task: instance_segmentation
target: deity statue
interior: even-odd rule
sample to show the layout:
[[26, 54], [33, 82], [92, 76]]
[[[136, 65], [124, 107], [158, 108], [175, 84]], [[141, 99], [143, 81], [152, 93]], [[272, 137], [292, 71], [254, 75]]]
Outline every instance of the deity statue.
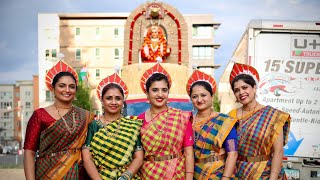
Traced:
[[141, 49], [141, 57], [143, 62], [164, 62], [166, 58], [170, 55], [171, 51], [170, 47], [167, 46], [167, 42], [163, 32], [160, 26], [156, 25], [152, 25], [150, 28], [149, 26], [146, 36], [145, 36], [143, 45]]

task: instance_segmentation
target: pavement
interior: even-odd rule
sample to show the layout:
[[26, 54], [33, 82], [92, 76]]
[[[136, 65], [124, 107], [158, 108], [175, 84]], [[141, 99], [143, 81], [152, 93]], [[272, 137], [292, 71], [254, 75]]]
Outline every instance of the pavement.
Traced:
[[3, 180], [25, 180], [24, 171], [23, 169], [0, 169], [0, 179]]

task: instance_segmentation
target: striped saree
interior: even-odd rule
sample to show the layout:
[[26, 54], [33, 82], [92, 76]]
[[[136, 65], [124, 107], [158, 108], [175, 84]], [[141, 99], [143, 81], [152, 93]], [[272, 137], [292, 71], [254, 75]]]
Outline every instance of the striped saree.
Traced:
[[[284, 145], [287, 143], [290, 124], [290, 115], [286, 113], [276, 109], [270, 106], [267, 106], [255, 112], [252, 116], [246, 116], [242, 118], [243, 122], [241, 126], [238, 130], [238, 152], [239, 156], [252, 157], [267, 155], [272, 154], [272, 147], [282, 129], [283, 131], [284, 141]], [[256, 179], [269, 179], [270, 175], [271, 167], [271, 159], [267, 161], [253, 162], [237, 161], [237, 176], [241, 179], [245, 179], [249, 180]], [[237, 111], [236, 109], [230, 112], [231, 117], [236, 117]], [[279, 175], [279, 179], [284, 179], [284, 170], [282, 169]]]
[[[143, 126], [141, 130], [142, 145], [145, 151], [145, 157], [153, 156], [156, 157], [160, 157], [166, 155], [172, 155], [177, 154], [183, 150], [183, 142], [188, 123], [192, 114], [178, 109], [168, 107], [168, 110], [164, 111], [160, 113], [148, 123]], [[161, 179], [170, 180], [180, 179], [181, 180], [185, 179], [185, 157], [183, 156], [181, 157], [163, 161], [145, 161], [141, 169], [141, 179], [153, 179], [157, 180]]]
[[[36, 160], [36, 179], [78, 179], [78, 166], [81, 159], [81, 148], [86, 138], [87, 130], [88, 125], [89, 121], [93, 119], [93, 114], [91, 114], [87, 111], [83, 109], [77, 107], [73, 107], [75, 114], [76, 129], [71, 134], [67, 129], [64, 123], [63, 119], [58, 120], [49, 127], [42, 132], [40, 136], [39, 156]], [[73, 114], [71, 109], [69, 112], [64, 115], [64, 118], [69, 127], [73, 127]]]
[[[87, 139], [85, 144], [90, 145], [90, 152], [92, 156], [93, 160], [102, 179], [117, 179], [122, 173], [126, 171], [133, 159], [133, 155], [137, 147], [137, 146], [141, 146], [140, 137], [140, 129], [142, 125], [142, 121], [135, 116], [127, 117], [123, 117], [109, 124], [104, 125], [98, 120], [93, 121], [89, 126], [88, 135]], [[132, 179], [140, 179], [137, 173]]]
[[[198, 159], [202, 159], [207, 158], [213, 155], [213, 154], [218, 155], [220, 151], [223, 147], [222, 146], [227, 137], [238, 120], [234, 118], [230, 118], [229, 116], [220, 113], [217, 117], [209, 117], [212, 118], [206, 121], [208, 122], [198, 122], [201, 123], [205, 123], [201, 129], [196, 123], [194, 127], [195, 135], [198, 140], [194, 143], [195, 162]], [[223, 174], [224, 169], [225, 161], [214, 161], [216, 162], [199, 163], [195, 163], [194, 179], [204, 180], [211, 179], [221, 179]], [[230, 178], [233, 179], [235, 178]]]

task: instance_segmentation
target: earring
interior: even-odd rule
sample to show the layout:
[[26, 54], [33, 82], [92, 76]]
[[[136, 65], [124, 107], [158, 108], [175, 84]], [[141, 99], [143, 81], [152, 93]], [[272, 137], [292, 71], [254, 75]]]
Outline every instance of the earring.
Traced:
[[73, 100], [76, 101], [77, 99], [76, 95]]
[[123, 105], [120, 112], [121, 115], [124, 115], [124, 110], [125, 106]]
[[196, 111], [197, 110], [196, 107], [193, 106], [193, 107], [192, 111]]

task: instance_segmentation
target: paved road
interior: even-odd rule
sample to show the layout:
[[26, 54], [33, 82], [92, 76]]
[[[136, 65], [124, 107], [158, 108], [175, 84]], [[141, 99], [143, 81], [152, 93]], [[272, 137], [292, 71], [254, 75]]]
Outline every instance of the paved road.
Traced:
[[24, 173], [23, 169], [0, 169], [0, 179], [3, 180], [24, 180], [24, 178], [25, 180]]

